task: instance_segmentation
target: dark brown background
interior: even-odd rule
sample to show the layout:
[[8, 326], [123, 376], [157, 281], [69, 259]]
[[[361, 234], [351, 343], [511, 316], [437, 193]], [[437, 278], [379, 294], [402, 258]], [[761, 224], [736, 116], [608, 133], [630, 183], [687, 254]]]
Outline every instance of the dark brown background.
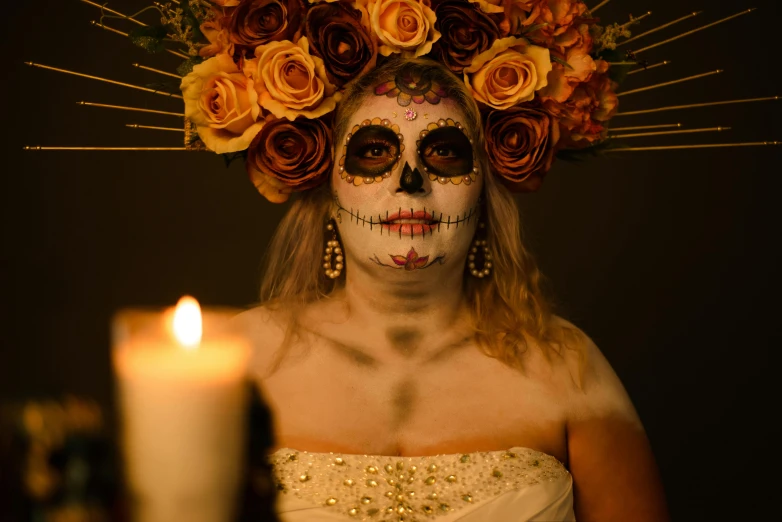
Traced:
[[[646, 426], [662, 470], [673, 514], [676, 520], [769, 520], [778, 518], [779, 465], [777, 417], [780, 279], [778, 274], [779, 148], [739, 148], [707, 151], [625, 153], [579, 165], [557, 163], [540, 192], [519, 198], [528, 241], [553, 285], [565, 315], [594, 337], [624, 382]], [[119, 37], [88, 25], [98, 10], [74, 0], [5, 4], [3, 15], [4, 80], [2, 84], [4, 151], [2, 199], [2, 326], [0, 330], [0, 399], [13, 400], [71, 392], [89, 396], [111, 405], [108, 320], [114, 311], [125, 306], [173, 304], [181, 294], [191, 294], [207, 305], [246, 305], [256, 299], [260, 258], [285, 206], [271, 205], [254, 192], [239, 162], [226, 169], [220, 158], [206, 153], [22, 152], [22, 145], [178, 146], [175, 133], [125, 129], [125, 123], [177, 126], [177, 119], [77, 106], [79, 100], [181, 110], [179, 101], [24, 66], [26, 59], [144, 85], [162, 78], [130, 66], [135, 62], [173, 70], [178, 61], [168, 55], [148, 56]], [[779, 9], [772, 0], [715, 5], [704, 0], [690, 2], [615, 0], [597, 13], [607, 21], [626, 21], [626, 15], [655, 10], [642, 26], [649, 28], [681, 16], [690, 9], [706, 9], [702, 16], [659, 34], [661, 38], [756, 5], [761, 10], [645, 54], [651, 62], [672, 59], [674, 64], [634, 76], [626, 89], [722, 68], [724, 74], [621, 99], [625, 109], [779, 94], [772, 76], [779, 68]], [[689, 127], [733, 125], [730, 134], [633, 141], [639, 145], [780, 139], [778, 101], [617, 119], [621, 125], [681, 122]], [[128, 14], [148, 4], [142, 0], [118, 0], [110, 5]]]

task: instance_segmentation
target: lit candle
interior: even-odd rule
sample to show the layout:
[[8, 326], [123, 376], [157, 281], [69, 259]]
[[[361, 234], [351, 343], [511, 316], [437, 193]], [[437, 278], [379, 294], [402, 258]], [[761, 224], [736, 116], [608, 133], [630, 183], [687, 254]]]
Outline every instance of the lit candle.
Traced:
[[113, 362], [117, 378], [126, 482], [134, 522], [227, 522], [234, 518], [237, 496], [243, 468], [246, 402], [245, 378], [249, 356], [249, 346], [244, 337], [233, 331], [232, 310], [205, 310], [202, 315], [195, 298], [183, 297], [175, 308], [162, 311], [125, 310], [116, 315], [113, 324]]

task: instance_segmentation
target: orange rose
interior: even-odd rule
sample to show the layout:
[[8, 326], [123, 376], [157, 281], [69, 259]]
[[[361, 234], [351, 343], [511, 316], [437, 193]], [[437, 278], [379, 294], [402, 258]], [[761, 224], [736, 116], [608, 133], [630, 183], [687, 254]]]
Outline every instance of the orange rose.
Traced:
[[[531, 8], [535, 7], [539, 8], [534, 24], [537, 29], [524, 35], [534, 40], [543, 43], [550, 48], [557, 46], [557, 38], [565, 33], [587, 13], [587, 8], [583, 1], [579, 0], [541, 0], [521, 1], [517, 0], [517, 4], [526, 4]], [[530, 11], [531, 15], [535, 11]]]
[[543, 100], [550, 98], [562, 103], [568, 99], [579, 84], [588, 81], [597, 69], [597, 64], [583, 46], [572, 46], [565, 54], [563, 59], [569, 65], [566, 67], [559, 63], [553, 64], [553, 68], [547, 78], [549, 84], [538, 93]]
[[387, 56], [393, 53], [401, 53], [407, 57], [418, 57], [429, 53], [433, 45], [440, 37], [440, 33], [434, 27], [436, 19], [434, 12], [421, 0], [378, 0], [369, 6], [371, 25], [381, 44], [379, 50], [382, 55]]
[[230, 33], [222, 18], [218, 18], [205, 22], [200, 25], [200, 30], [210, 42], [199, 49], [199, 55], [204, 58], [208, 58], [222, 53], [230, 55], [234, 55], [234, 45], [231, 41], [230, 37]]
[[244, 75], [228, 55], [219, 55], [195, 66], [190, 74], [182, 79], [181, 88], [185, 103], [185, 116], [196, 125], [198, 134], [207, 147], [217, 153], [235, 152], [246, 149], [264, 124], [256, 121], [261, 111], [257, 103], [258, 97], [253, 87], [253, 80]]
[[336, 92], [336, 87], [329, 82], [323, 60], [309, 54], [309, 45], [306, 37], [302, 37], [296, 44], [289, 41], [273, 42], [257, 47], [255, 53], [256, 59], [247, 66], [253, 68], [253, 76], [260, 106], [267, 110], [279, 118], [285, 117], [292, 121], [298, 116], [309, 118], [317, 118], [333, 110], [341, 97], [341, 93]]
[[589, 81], [578, 85], [569, 99], [565, 103], [560, 103], [552, 99], [545, 100], [543, 105], [545, 109], [559, 119], [561, 134], [559, 148], [581, 148], [589, 146], [605, 138], [607, 134], [607, 123], [613, 116], [618, 108], [618, 99], [615, 93], [617, 85], [605, 74], [593, 74]]
[[464, 81], [476, 100], [495, 109], [504, 109], [533, 99], [536, 92], [547, 85], [547, 75], [552, 69], [549, 52], [546, 48], [527, 44], [525, 40], [512, 37], [496, 40], [490, 49], [478, 55], [470, 67], [464, 69]]

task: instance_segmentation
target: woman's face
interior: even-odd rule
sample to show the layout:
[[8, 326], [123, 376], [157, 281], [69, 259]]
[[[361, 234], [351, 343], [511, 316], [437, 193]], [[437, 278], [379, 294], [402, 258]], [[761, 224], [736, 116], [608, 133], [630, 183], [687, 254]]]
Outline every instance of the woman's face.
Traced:
[[332, 180], [333, 201], [332, 212], [341, 236], [348, 266], [362, 265], [408, 276], [413, 272], [423, 274], [441, 267], [463, 267], [479, 219], [479, 203], [484, 174], [478, 171], [473, 146], [463, 129], [464, 114], [455, 103], [444, 97], [438, 104], [422, 103], [399, 106], [395, 97], [369, 95], [350, 118], [345, 136], [339, 137]]

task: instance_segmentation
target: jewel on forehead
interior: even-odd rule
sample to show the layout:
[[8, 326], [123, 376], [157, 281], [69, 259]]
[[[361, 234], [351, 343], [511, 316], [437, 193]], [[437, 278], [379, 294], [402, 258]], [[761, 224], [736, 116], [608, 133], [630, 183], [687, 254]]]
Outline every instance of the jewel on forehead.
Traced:
[[417, 116], [417, 112], [413, 109], [411, 108], [407, 108], [404, 112], [404, 116], [406, 120], [410, 121], [415, 120]]

